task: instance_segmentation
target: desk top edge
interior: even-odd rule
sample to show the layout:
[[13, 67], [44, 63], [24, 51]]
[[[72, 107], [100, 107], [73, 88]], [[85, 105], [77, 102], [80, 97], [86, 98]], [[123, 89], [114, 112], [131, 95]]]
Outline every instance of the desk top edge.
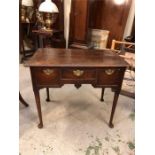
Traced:
[[103, 50], [85, 49], [69, 49], [49, 48], [39, 48], [35, 53], [29, 60], [24, 63], [24, 66], [29, 67], [127, 67], [128, 65], [128, 63], [122, 58], [111, 50], [107, 49]]

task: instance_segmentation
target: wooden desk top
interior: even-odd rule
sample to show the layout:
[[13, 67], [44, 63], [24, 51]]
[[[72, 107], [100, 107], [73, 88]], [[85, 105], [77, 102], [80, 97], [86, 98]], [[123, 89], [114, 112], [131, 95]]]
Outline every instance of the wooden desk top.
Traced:
[[110, 50], [99, 50], [73, 49], [68, 49], [48, 48], [39, 48], [35, 53], [32, 58], [30, 58], [26, 63], [25, 61], [25, 66], [36, 67], [80, 67], [126, 67], [129, 65], [124, 61], [125, 60]]

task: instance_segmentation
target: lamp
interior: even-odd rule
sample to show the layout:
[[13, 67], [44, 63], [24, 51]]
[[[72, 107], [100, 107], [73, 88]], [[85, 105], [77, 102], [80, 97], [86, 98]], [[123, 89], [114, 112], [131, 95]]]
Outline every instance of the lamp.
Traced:
[[33, 5], [33, 0], [22, 0], [21, 5], [22, 3], [21, 10], [21, 21], [24, 22], [26, 21], [27, 15], [27, 7], [32, 7]]
[[125, 3], [126, 0], [114, 0], [114, 3], [118, 5], [123, 5], [121, 4]]
[[56, 4], [55, 4], [50, 0], [45, 0], [45, 2], [41, 3], [39, 7], [39, 12], [45, 13], [45, 21], [44, 22], [45, 26], [45, 30], [50, 31], [52, 31], [51, 27], [54, 22], [55, 22], [55, 18], [56, 18], [54, 15], [54, 14], [59, 12], [57, 7]]

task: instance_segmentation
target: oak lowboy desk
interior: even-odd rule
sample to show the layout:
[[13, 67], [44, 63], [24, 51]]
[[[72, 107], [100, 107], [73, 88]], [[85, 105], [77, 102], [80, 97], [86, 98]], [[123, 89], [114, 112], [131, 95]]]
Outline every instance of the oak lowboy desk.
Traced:
[[65, 84], [74, 84], [78, 88], [83, 84], [90, 84], [94, 87], [98, 88], [102, 88], [101, 97], [101, 101], [103, 101], [104, 88], [111, 88], [115, 92], [114, 97], [111, 114], [109, 124], [112, 129], [113, 125], [112, 123], [114, 114], [122, 83], [124, 75], [125, 70], [128, 65], [125, 61], [111, 50], [92, 50], [70, 49], [65, 49], [43, 48], [39, 48], [35, 53], [33, 57], [28, 60], [25, 64], [25, 66], [29, 66], [30, 68], [32, 82], [37, 108], [39, 118], [39, 122], [38, 127], [41, 128], [43, 127], [42, 115], [41, 108], [39, 92], [40, 88], [47, 88], [47, 101], [49, 101], [49, 88], [54, 88], [63, 86]]

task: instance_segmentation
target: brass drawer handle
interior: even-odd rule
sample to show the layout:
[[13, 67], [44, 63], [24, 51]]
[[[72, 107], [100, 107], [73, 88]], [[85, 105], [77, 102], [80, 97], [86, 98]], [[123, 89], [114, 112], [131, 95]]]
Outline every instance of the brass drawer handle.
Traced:
[[84, 71], [82, 70], [74, 70], [73, 73], [75, 76], [79, 77], [83, 75]]
[[45, 69], [43, 70], [44, 74], [49, 75], [50, 75], [54, 72], [53, 69]]
[[107, 75], [112, 75], [113, 74], [115, 70], [113, 69], [106, 69], [105, 72]]

